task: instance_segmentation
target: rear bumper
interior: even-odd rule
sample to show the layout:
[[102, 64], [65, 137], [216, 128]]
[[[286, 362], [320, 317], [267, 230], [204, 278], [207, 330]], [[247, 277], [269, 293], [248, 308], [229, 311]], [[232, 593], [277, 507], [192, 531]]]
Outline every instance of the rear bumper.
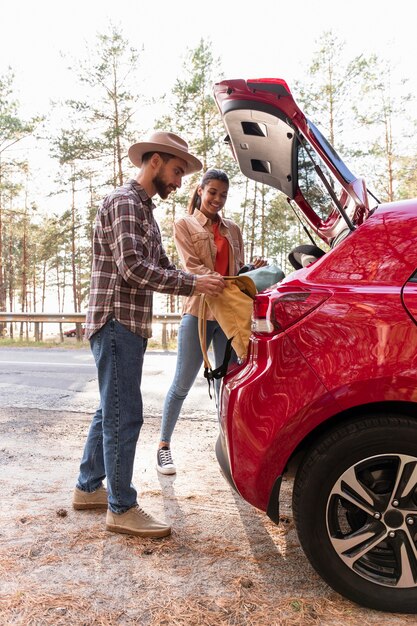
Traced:
[[[234, 490], [238, 493], [237, 488], [232, 478], [231, 471], [226, 448], [226, 442], [221, 431], [216, 442], [215, 450], [218, 463], [225, 478]], [[272, 489], [266, 513], [268, 516], [274, 523], [279, 524], [279, 496], [282, 479], [280, 475], [276, 480]]]
[[279, 524], [279, 497], [282, 479], [282, 476], [278, 476], [275, 482], [271, 491], [267, 509], [266, 512], [268, 516], [275, 524]]
[[216, 443], [215, 449], [217, 460], [220, 466], [222, 472], [225, 478], [232, 487], [236, 492], [238, 491], [232, 477], [230, 465], [227, 452], [226, 443], [222, 432], [221, 430]]

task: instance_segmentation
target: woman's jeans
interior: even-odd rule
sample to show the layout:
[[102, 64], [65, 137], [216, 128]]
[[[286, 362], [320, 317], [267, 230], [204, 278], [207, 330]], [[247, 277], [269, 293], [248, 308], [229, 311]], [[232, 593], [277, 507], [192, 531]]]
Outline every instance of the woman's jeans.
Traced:
[[[169, 443], [181, 410], [183, 403], [199, 372], [203, 362], [203, 356], [200, 345], [198, 330], [198, 318], [190, 314], [184, 314], [179, 327], [178, 338], [176, 371], [173, 382], [166, 396], [163, 409], [160, 441]], [[207, 349], [212, 341], [216, 368], [223, 362], [227, 341], [226, 336], [216, 321], [207, 321]], [[215, 390], [217, 396], [220, 385], [220, 380], [215, 380]]]
[[77, 487], [83, 491], [92, 492], [99, 488], [106, 476], [109, 506], [114, 513], [123, 513], [137, 503], [137, 493], [131, 482], [132, 478], [136, 446], [143, 420], [141, 384], [143, 360], [148, 340], [135, 334], [114, 319], [109, 321], [90, 338], [90, 344], [97, 368], [100, 397], [100, 405], [92, 419], [80, 466]]

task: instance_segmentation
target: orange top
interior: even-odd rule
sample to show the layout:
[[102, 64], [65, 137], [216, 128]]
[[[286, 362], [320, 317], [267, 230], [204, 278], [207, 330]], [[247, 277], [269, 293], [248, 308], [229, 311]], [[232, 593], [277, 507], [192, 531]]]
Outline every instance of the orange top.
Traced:
[[[183, 268], [186, 272], [194, 274], [213, 274], [217, 253], [212, 225], [212, 221], [196, 208], [194, 213], [177, 219], [174, 224], [174, 239]], [[244, 245], [241, 232], [237, 224], [231, 220], [219, 216], [219, 230], [229, 243], [229, 266], [227, 270], [230, 275], [236, 275], [244, 263]], [[184, 298], [183, 314], [190, 314], [198, 318], [201, 295], [192, 295]], [[207, 319], [214, 320], [212, 314], [208, 310]]]
[[215, 262], [214, 269], [217, 272], [222, 276], [227, 276], [229, 273], [229, 243], [226, 238], [220, 233], [219, 228], [219, 222], [213, 222], [212, 226], [213, 228], [214, 242], [217, 250]]

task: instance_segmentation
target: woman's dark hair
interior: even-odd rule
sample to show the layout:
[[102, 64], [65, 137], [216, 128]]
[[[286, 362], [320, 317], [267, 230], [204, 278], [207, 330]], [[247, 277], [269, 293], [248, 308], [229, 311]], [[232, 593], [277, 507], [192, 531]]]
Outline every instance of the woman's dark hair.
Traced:
[[198, 190], [200, 187], [203, 188], [212, 180], [218, 180], [224, 182], [229, 186], [229, 179], [225, 171], [218, 169], [213, 168], [206, 171], [202, 179], [195, 189], [189, 201], [187, 208], [188, 213], [192, 214], [196, 208], [199, 209], [201, 205], [201, 199], [198, 194]]

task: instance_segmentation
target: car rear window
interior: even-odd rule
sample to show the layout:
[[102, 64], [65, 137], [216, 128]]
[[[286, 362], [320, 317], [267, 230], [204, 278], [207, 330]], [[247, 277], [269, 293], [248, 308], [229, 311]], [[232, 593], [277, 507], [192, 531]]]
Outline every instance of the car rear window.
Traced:
[[298, 148], [298, 183], [300, 191], [308, 203], [318, 216], [325, 223], [333, 213], [337, 210], [334, 202], [330, 194], [317, 169], [318, 167], [337, 197], [340, 198], [343, 189], [340, 184], [317, 154], [311, 150], [307, 150], [301, 143]]

